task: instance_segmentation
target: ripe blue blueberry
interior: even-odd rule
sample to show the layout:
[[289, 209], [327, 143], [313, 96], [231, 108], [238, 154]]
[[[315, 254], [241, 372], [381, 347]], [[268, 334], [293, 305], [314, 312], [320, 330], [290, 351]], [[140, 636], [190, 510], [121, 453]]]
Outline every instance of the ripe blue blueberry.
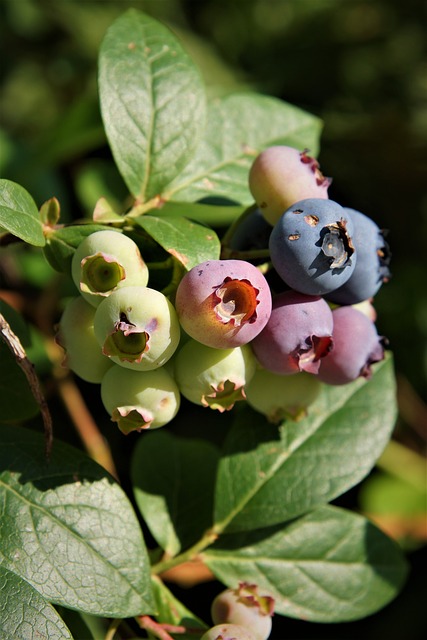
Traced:
[[353, 228], [352, 220], [348, 212], [336, 202], [325, 199], [311, 198], [297, 202], [286, 211], [274, 227], [270, 237], [269, 245], [273, 266], [286, 284], [297, 291], [310, 295], [324, 295], [338, 288], [348, 280], [355, 268], [356, 258], [352, 240]]
[[349, 279], [343, 285], [326, 296], [328, 300], [337, 304], [352, 305], [373, 297], [378, 291], [383, 283], [389, 280], [390, 276], [389, 266], [390, 258], [390, 253], [387, 241], [385, 239], [385, 234], [372, 219], [360, 212], [353, 209], [345, 208], [346, 212], [350, 214], [354, 228], [352, 239], [357, 256], [355, 268]]

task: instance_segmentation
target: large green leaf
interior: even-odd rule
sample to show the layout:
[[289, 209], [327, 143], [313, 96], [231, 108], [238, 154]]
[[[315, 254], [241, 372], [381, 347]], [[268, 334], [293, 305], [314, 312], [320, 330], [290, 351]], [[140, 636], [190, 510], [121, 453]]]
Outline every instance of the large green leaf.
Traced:
[[131, 474], [136, 502], [151, 532], [159, 544], [168, 554], [173, 556], [197, 541], [212, 524], [212, 508], [216, 466], [218, 461], [219, 451], [215, 446], [203, 440], [179, 438], [166, 431], [154, 431], [139, 441], [135, 449], [132, 461]]
[[118, 484], [101, 467], [77, 450], [56, 440], [50, 462], [45, 461], [43, 435], [22, 428], [5, 426], [0, 431], [0, 564], [23, 578], [48, 600], [58, 604], [103, 616], [125, 617], [153, 611], [148, 560], [140, 528], [134, 512], [126, 496]]
[[206, 260], [218, 259], [220, 254], [220, 242], [217, 235], [212, 229], [183, 218], [177, 217], [143, 215], [134, 221], [147, 232], [158, 244], [175, 258], [188, 270]]
[[191, 158], [204, 124], [205, 110], [205, 95], [200, 73], [173, 33], [158, 21], [134, 9], [129, 9], [108, 30], [100, 49], [99, 68], [99, 84], [102, 115], [107, 135], [116, 163], [131, 193], [143, 201], [156, 196], [180, 171]]
[[12, 234], [30, 244], [37, 246], [44, 246], [45, 242], [42, 225], [37, 206], [30, 194], [20, 185], [7, 179], [0, 179], [0, 226]]
[[205, 136], [199, 145], [195, 156], [182, 173], [165, 190], [164, 199], [183, 200], [196, 200], [213, 195], [225, 197], [242, 204], [250, 204], [253, 200], [248, 187], [248, 173], [255, 156], [263, 149], [274, 144], [285, 144], [300, 149], [309, 148], [312, 154], [317, 154], [321, 123], [319, 119], [278, 99], [251, 93], [241, 93], [215, 99], [209, 106]]
[[204, 560], [219, 579], [229, 586], [235, 586], [240, 580], [258, 584], [261, 592], [271, 595], [275, 598], [275, 611], [288, 616], [321, 622], [337, 622], [362, 618], [380, 609], [398, 594], [407, 573], [406, 562], [398, 545], [362, 516], [332, 506], [324, 506], [283, 526], [276, 526], [269, 529], [222, 536], [218, 543], [204, 552]]
[[5, 640], [11, 639], [16, 640], [73, 640], [69, 630], [54, 608], [28, 583], [14, 573], [0, 566], [0, 639]]
[[218, 530], [239, 531], [271, 525], [291, 519], [335, 498], [363, 479], [372, 468], [388, 442], [394, 425], [396, 413], [395, 384], [391, 357], [376, 365], [374, 376], [370, 380], [360, 379], [351, 384], [339, 386], [325, 386], [320, 396], [310, 408], [308, 417], [298, 422], [287, 421], [279, 428], [272, 426], [260, 415], [245, 408], [238, 415], [225, 443], [224, 453], [219, 465], [216, 492], [215, 522]]
[[213, 227], [228, 226], [244, 212], [245, 207], [241, 205], [232, 205], [190, 202], [166, 201], [160, 209], [156, 210], [156, 215], [160, 217], [185, 217], [194, 221], [203, 223]]

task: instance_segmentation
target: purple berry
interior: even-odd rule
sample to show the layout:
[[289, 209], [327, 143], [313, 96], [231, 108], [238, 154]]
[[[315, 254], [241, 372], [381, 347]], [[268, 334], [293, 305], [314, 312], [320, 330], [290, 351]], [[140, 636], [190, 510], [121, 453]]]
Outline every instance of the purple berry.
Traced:
[[268, 370], [280, 374], [292, 374], [302, 371], [317, 373], [321, 360], [332, 347], [332, 337], [333, 324], [332, 311], [324, 299], [318, 296], [310, 296], [290, 290], [277, 295], [274, 299], [271, 316], [265, 328], [251, 343], [256, 357], [260, 364]]
[[202, 343], [213, 348], [233, 348], [248, 343], [263, 329], [267, 322], [271, 311], [271, 294], [267, 281], [260, 271], [251, 263], [241, 260], [209, 260], [198, 265], [185, 274], [177, 289], [175, 303], [177, 313], [182, 326], [189, 336]]
[[345, 208], [351, 217], [354, 229], [352, 239], [357, 256], [356, 264], [353, 272], [348, 280], [341, 287], [326, 295], [327, 299], [337, 304], [350, 305], [372, 298], [378, 291], [383, 283], [389, 280], [390, 276], [389, 265], [391, 255], [383, 232], [372, 219], [360, 212], [353, 209]]
[[211, 609], [211, 616], [214, 624], [230, 623], [240, 625], [249, 629], [254, 636], [256, 640], [267, 640], [271, 633], [272, 625], [272, 618], [274, 607], [274, 599], [270, 596], [263, 596], [259, 594], [257, 585], [241, 582], [237, 588], [233, 589], [229, 588], [217, 595], [212, 604]]
[[321, 381], [333, 385], [339, 385], [348, 383], [360, 377], [368, 379], [372, 376], [371, 365], [384, 359], [384, 338], [379, 336], [375, 325], [367, 316], [351, 306], [343, 306], [332, 310], [334, 326], [332, 335], [334, 346], [328, 355], [322, 359], [317, 376]]
[[273, 229], [269, 243], [271, 258], [274, 267], [285, 283], [294, 290], [310, 295], [323, 295], [329, 293], [342, 285], [349, 279], [355, 268], [356, 256], [352, 242], [353, 226], [352, 220], [348, 212], [335, 201], [312, 198], [297, 202], [284, 213]]
[[296, 202], [306, 198], [328, 198], [327, 190], [331, 182], [330, 178], [324, 177], [320, 170], [319, 163], [308, 154], [306, 150], [301, 152], [292, 147], [278, 145], [267, 148], [259, 154], [253, 163], [249, 175], [249, 187], [254, 199], [266, 220], [272, 225], [276, 224], [283, 212]]

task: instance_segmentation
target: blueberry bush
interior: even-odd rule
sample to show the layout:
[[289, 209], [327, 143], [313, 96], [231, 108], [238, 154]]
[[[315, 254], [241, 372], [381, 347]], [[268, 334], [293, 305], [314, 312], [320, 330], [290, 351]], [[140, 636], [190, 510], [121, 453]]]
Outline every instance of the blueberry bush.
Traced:
[[[0, 637], [29, 639], [196, 638], [273, 638], [276, 621], [281, 616], [321, 623], [343, 623], [368, 617], [393, 600], [406, 582], [407, 564], [399, 545], [363, 515], [335, 503], [367, 476], [391, 439], [397, 412], [393, 357], [376, 328], [373, 296], [388, 278], [388, 245], [373, 219], [357, 234], [361, 214], [328, 198], [329, 179], [323, 178], [317, 159], [322, 122], [310, 113], [276, 98], [247, 90], [210, 97], [198, 68], [177, 37], [163, 22], [132, 8], [113, 21], [103, 39], [98, 58], [99, 100], [105, 134], [127, 193], [120, 205], [99, 192], [94, 208], [82, 219], [68, 220], [57, 197], [38, 203], [25, 187], [10, 179], [0, 179], [1, 251], [22, 258], [35, 251], [57, 278], [49, 347], [19, 313], [12, 297], [1, 302], [0, 573], [2, 577]], [[170, 577], [187, 571], [223, 585], [206, 619], [180, 598]], [[66, 418], [51, 389], [58, 391], [76, 423], [86, 450], [55, 435]], [[74, 380], [90, 385], [93, 405], [81, 407]], [[115, 469], [114, 450], [126, 450], [126, 463]], [[35, 370], [32, 357], [45, 362]]]

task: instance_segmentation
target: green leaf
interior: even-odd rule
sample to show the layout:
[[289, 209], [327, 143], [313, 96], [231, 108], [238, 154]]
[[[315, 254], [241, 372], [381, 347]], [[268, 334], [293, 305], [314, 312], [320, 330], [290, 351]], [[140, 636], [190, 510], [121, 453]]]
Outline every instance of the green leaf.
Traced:
[[204, 124], [205, 108], [205, 93], [200, 73], [173, 33], [158, 21], [134, 9], [129, 9], [108, 30], [100, 49], [99, 68], [99, 80], [101, 111], [107, 136], [117, 165], [131, 193], [144, 201], [157, 195], [183, 168], [191, 158]]
[[212, 259], [218, 259], [220, 254], [220, 242], [217, 235], [212, 229], [183, 218], [162, 216], [158, 217], [150, 215], [143, 215], [134, 220], [142, 228], [164, 249], [169, 253], [188, 270], [204, 261]]
[[244, 212], [245, 207], [241, 205], [223, 205], [202, 203], [166, 201], [160, 209], [156, 210], [156, 215], [160, 217], [185, 217], [194, 221], [203, 223], [207, 225], [215, 227], [222, 226], [228, 226]]
[[279, 429], [270, 424], [260, 415], [244, 407], [230, 430], [224, 446], [224, 452], [219, 464], [216, 492], [215, 524], [218, 530], [236, 531], [268, 526], [291, 519], [335, 498], [363, 479], [372, 468], [388, 442], [394, 425], [396, 414], [395, 384], [391, 356], [378, 364], [371, 380], [360, 379], [350, 384], [338, 386], [325, 386], [320, 396], [311, 406], [307, 417], [298, 422], [286, 421]]
[[[157, 576], [152, 576], [152, 586], [156, 607], [156, 615], [158, 622], [163, 624], [178, 625], [183, 626], [189, 629], [189, 633], [180, 633], [179, 636], [182, 640], [190, 640], [200, 636], [208, 626], [198, 618], [173, 595], [165, 585]], [[194, 635], [194, 629], [200, 629], [200, 634], [197, 636]]]
[[257, 583], [261, 592], [275, 597], [275, 611], [283, 615], [319, 622], [339, 622], [353, 620], [364, 617], [380, 609], [396, 596], [403, 584], [407, 573], [406, 562], [398, 545], [362, 516], [335, 507], [325, 506], [287, 524], [256, 531], [222, 536], [217, 544], [205, 551], [203, 559], [220, 581], [231, 587], [242, 581]]
[[117, 617], [127, 617], [153, 611], [149, 565], [141, 530], [132, 507], [122, 489], [101, 467], [77, 450], [56, 440], [50, 462], [45, 461], [43, 435], [22, 428], [4, 426], [0, 431], [0, 563], [26, 580], [42, 595], [51, 602], [98, 615]]
[[212, 508], [216, 466], [218, 461], [219, 451], [215, 446], [203, 440], [179, 438], [166, 431], [156, 431], [148, 434], [136, 446], [132, 460], [131, 475], [136, 502], [153, 536], [159, 544], [169, 555], [173, 556], [195, 543], [212, 524]]
[[37, 206], [30, 194], [20, 185], [7, 179], [0, 179], [0, 226], [13, 235], [21, 239], [30, 244], [37, 246], [44, 246], [45, 242], [42, 225]]
[[42, 639], [57, 640], [73, 640], [70, 632], [63, 621], [53, 607], [28, 583], [14, 573], [0, 566], [0, 638], [4, 639], [25, 640], [38, 640]]
[[44, 254], [49, 263], [55, 270], [68, 273], [70, 271], [72, 258], [77, 247], [87, 236], [96, 231], [111, 228], [105, 225], [87, 223], [89, 224], [78, 224], [47, 231], [46, 244], [44, 248]]
[[194, 157], [184, 170], [165, 191], [163, 195], [165, 199], [191, 201], [214, 195], [224, 197], [243, 204], [251, 204], [253, 200], [248, 187], [248, 175], [250, 167], [256, 155], [265, 148], [274, 144], [285, 144], [300, 149], [309, 148], [313, 156], [317, 153], [321, 126], [319, 119], [278, 99], [251, 93], [239, 93], [216, 99], [209, 105], [205, 137], [200, 143]]

